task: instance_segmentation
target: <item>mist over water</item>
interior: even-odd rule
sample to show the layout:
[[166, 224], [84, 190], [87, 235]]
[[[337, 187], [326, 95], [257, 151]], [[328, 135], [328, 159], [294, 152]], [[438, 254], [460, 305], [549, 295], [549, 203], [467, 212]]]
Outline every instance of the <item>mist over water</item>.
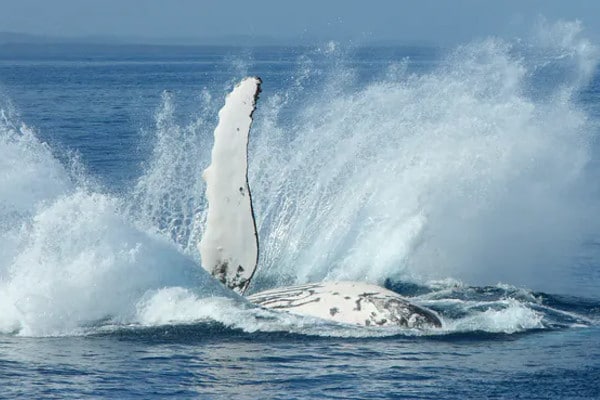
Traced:
[[[249, 175], [261, 245], [259, 265], [252, 291], [285, 284], [344, 279], [372, 282], [414, 282], [430, 289], [416, 300], [444, 314], [447, 331], [479, 330], [510, 332], [543, 327], [549, 312], [532, 293], [513, 288], [521, 285], [544, 291], [570, 275], [583, 246], [599, 236], [598, 170], [593, 165], [597, 124], [577, 99], [597, 71], [597, 51], [573, 22], [544, 26], [533, 40], [510, 43], [491, 38], [449, 51], [434, 69], [413, 72], [410, 60], [390, 66], [367, 79], [347, 64], [335, 44], [301, 55], [284, 88], [274, 88], [265, 80], [251, 135]], [[135, 182], [121, 194], [111, 194], [94, 184], [74, 158], [68, 166], [7, 108], [0, 118], [0, 250], [0, 332], [33, 335], [78, 334], [95, 325], [188, 323], [209, 318], [242, 330], [284, 330], [314, 334], [367, 335], [366, 331], [328, 328], [303, 319], [254, 309], [221, 287], [200, 268], [196, 244], [201, 236], [206, 209], [201, 171], [208, 166], [218, 108], [224, 103], [223, 81], [201, 93], [197, 112], [182, 122], [176, 115], [177, 97], [165, 91], [155, 114], [153, 150]], [[471, 289], [461, 282], [471, 285], [509, 284], [494, 288], [492, 301], [467, 296]], [[244, 75], [253, 70], [241, 63], [234, 68]], [[581, 323], [577, 316], [568, 322]]]

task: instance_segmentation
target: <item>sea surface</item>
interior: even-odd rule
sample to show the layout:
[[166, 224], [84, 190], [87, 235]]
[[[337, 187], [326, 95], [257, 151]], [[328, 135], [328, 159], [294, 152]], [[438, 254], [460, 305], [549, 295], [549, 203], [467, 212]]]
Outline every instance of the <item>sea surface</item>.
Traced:
[[[0, 398], [390, 399], [395, 398], [436, 399], [600, 399], [600, 45], [588, 39], [578, 23], [560, 22], [543, 26], [529, 37], [512, 39], [482, 38], [450, 48], [431, 46], [372, 47], [329, 42], [302, 47], [194, 47], [122, 45], [0, 45]], [[309, 318], [259, 309], [225, 289], [201, 269], [197, 247], [206, 216], [202, 170], [208, 166], [218, 111], [235, 82], [248, 75], [261, 76], [263, 84], [249, 144], [249, 173], [260, 240], [260, 261], [250, 292], [291, 284], [345, 279], [381, 284], [440, 314], [444, 327], [424, 330], [344, 326]]]

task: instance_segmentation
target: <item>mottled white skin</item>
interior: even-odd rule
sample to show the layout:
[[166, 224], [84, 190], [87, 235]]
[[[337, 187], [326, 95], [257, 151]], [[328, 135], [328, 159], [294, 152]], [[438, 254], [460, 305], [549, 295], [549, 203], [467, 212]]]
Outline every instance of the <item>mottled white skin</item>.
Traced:
[[[247, 174], [247, 157], [248, 137], [261, 82], [259, 78], [246, 78], [228, 95], [224, 106], [219, 113], [219, 122], [214, 134], [215, 139], [210, 166], [203, 173], [206, 184], [206, 194], [209, 205], [205, 231], [199, 247], [203, 267], [223, 284], [241, 295], [245, 292], [255, 271], [258, 257], [258, 241]], [[365, 326], [398, 326], [410, 328], [425, 328], [442, 326], [440, 320], [433, 312], [415, 305], [394, 292], [375, 285], [358, 282], [326, 282], [273, 289], [249, 296], [248, 300], [262, 307], [343, 323]]]
[[396, 293], [376, 285], [366, 283], [341, 281], [309, 284], [268, 290], [248, 296], [248, 300], [262, 307], [290, 312], [296, 314], [310, 316], [341, 323], [365, 326], [400, 326], [408, 328], [418, 328], [441, 327], [440, 319], [433, 312], [415, 305]]
[[225, 103], [219, 114], [219, 122], [214, 132], [214, 143], [211, 155], [211, 165], [202, 173], [206, 183], [206, 195], [209, 205], [205, 230], [199, 244], [202, 266], [228, 287], [240, 294], [244, 293], [254, 273], [258, 256], [258, 245], [250, 192], [247, 177], [247, 157], [248, 135], [252, 122], [252, 118], [261, 82], [259, 78], [252, 77], [242, 80], [227, 97]]

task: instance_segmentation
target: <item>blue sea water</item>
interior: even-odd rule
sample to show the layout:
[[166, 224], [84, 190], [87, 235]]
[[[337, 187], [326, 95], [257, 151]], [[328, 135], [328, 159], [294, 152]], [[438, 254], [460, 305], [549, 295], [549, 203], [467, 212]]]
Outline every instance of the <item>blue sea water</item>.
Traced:
[[[434, 399], [495, 398], [600, 398], [600, 146], [600, 82], [598, 49], [574, 23], [557, 23], [521, 40], [482, 39], [453, 48], [419, 47], [350, 47], [328, 42], [314, 47], [192, 47], [69, 45], [0, 46], [0, 398], [411, 398]], [[201, 173], [208, 164], [217, 113], [228, 91], [245, 75], [259, 75], [264, 81], [250, 142], [250, 177], [261, 244], [260, 262], [251, 292], [286, 284], [342, 279], [379, 283], [435, 310], [444, 320], [444, 328], [425, 331], [353, 327], [257, 309], [219, 286], [201, 270], [196, 249], [206, 212]]]

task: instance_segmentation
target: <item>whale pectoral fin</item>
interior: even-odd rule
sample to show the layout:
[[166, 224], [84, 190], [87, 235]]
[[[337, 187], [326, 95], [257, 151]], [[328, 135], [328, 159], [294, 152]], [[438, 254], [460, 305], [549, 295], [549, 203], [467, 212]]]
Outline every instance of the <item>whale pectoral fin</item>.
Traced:
[[225, 104], [219, 112], [219, 122], [214, 132], [214, 143], [211, 155], [211, 163], [202, 174], [206, 182], [206, 196], [208, 203], [208, 210], [205, 230], [198, 246], [203, 267], [225, 285], [240, 294], [245, 292], [255, 271], [258, 258], [258, 240], [247, 173], [248, 164], [247, 159], [248, 137], [252, 122], [252, 117], [260, 91], [261, 79], [254, 77], [249, 77], [241, 81], [226, 98]]

